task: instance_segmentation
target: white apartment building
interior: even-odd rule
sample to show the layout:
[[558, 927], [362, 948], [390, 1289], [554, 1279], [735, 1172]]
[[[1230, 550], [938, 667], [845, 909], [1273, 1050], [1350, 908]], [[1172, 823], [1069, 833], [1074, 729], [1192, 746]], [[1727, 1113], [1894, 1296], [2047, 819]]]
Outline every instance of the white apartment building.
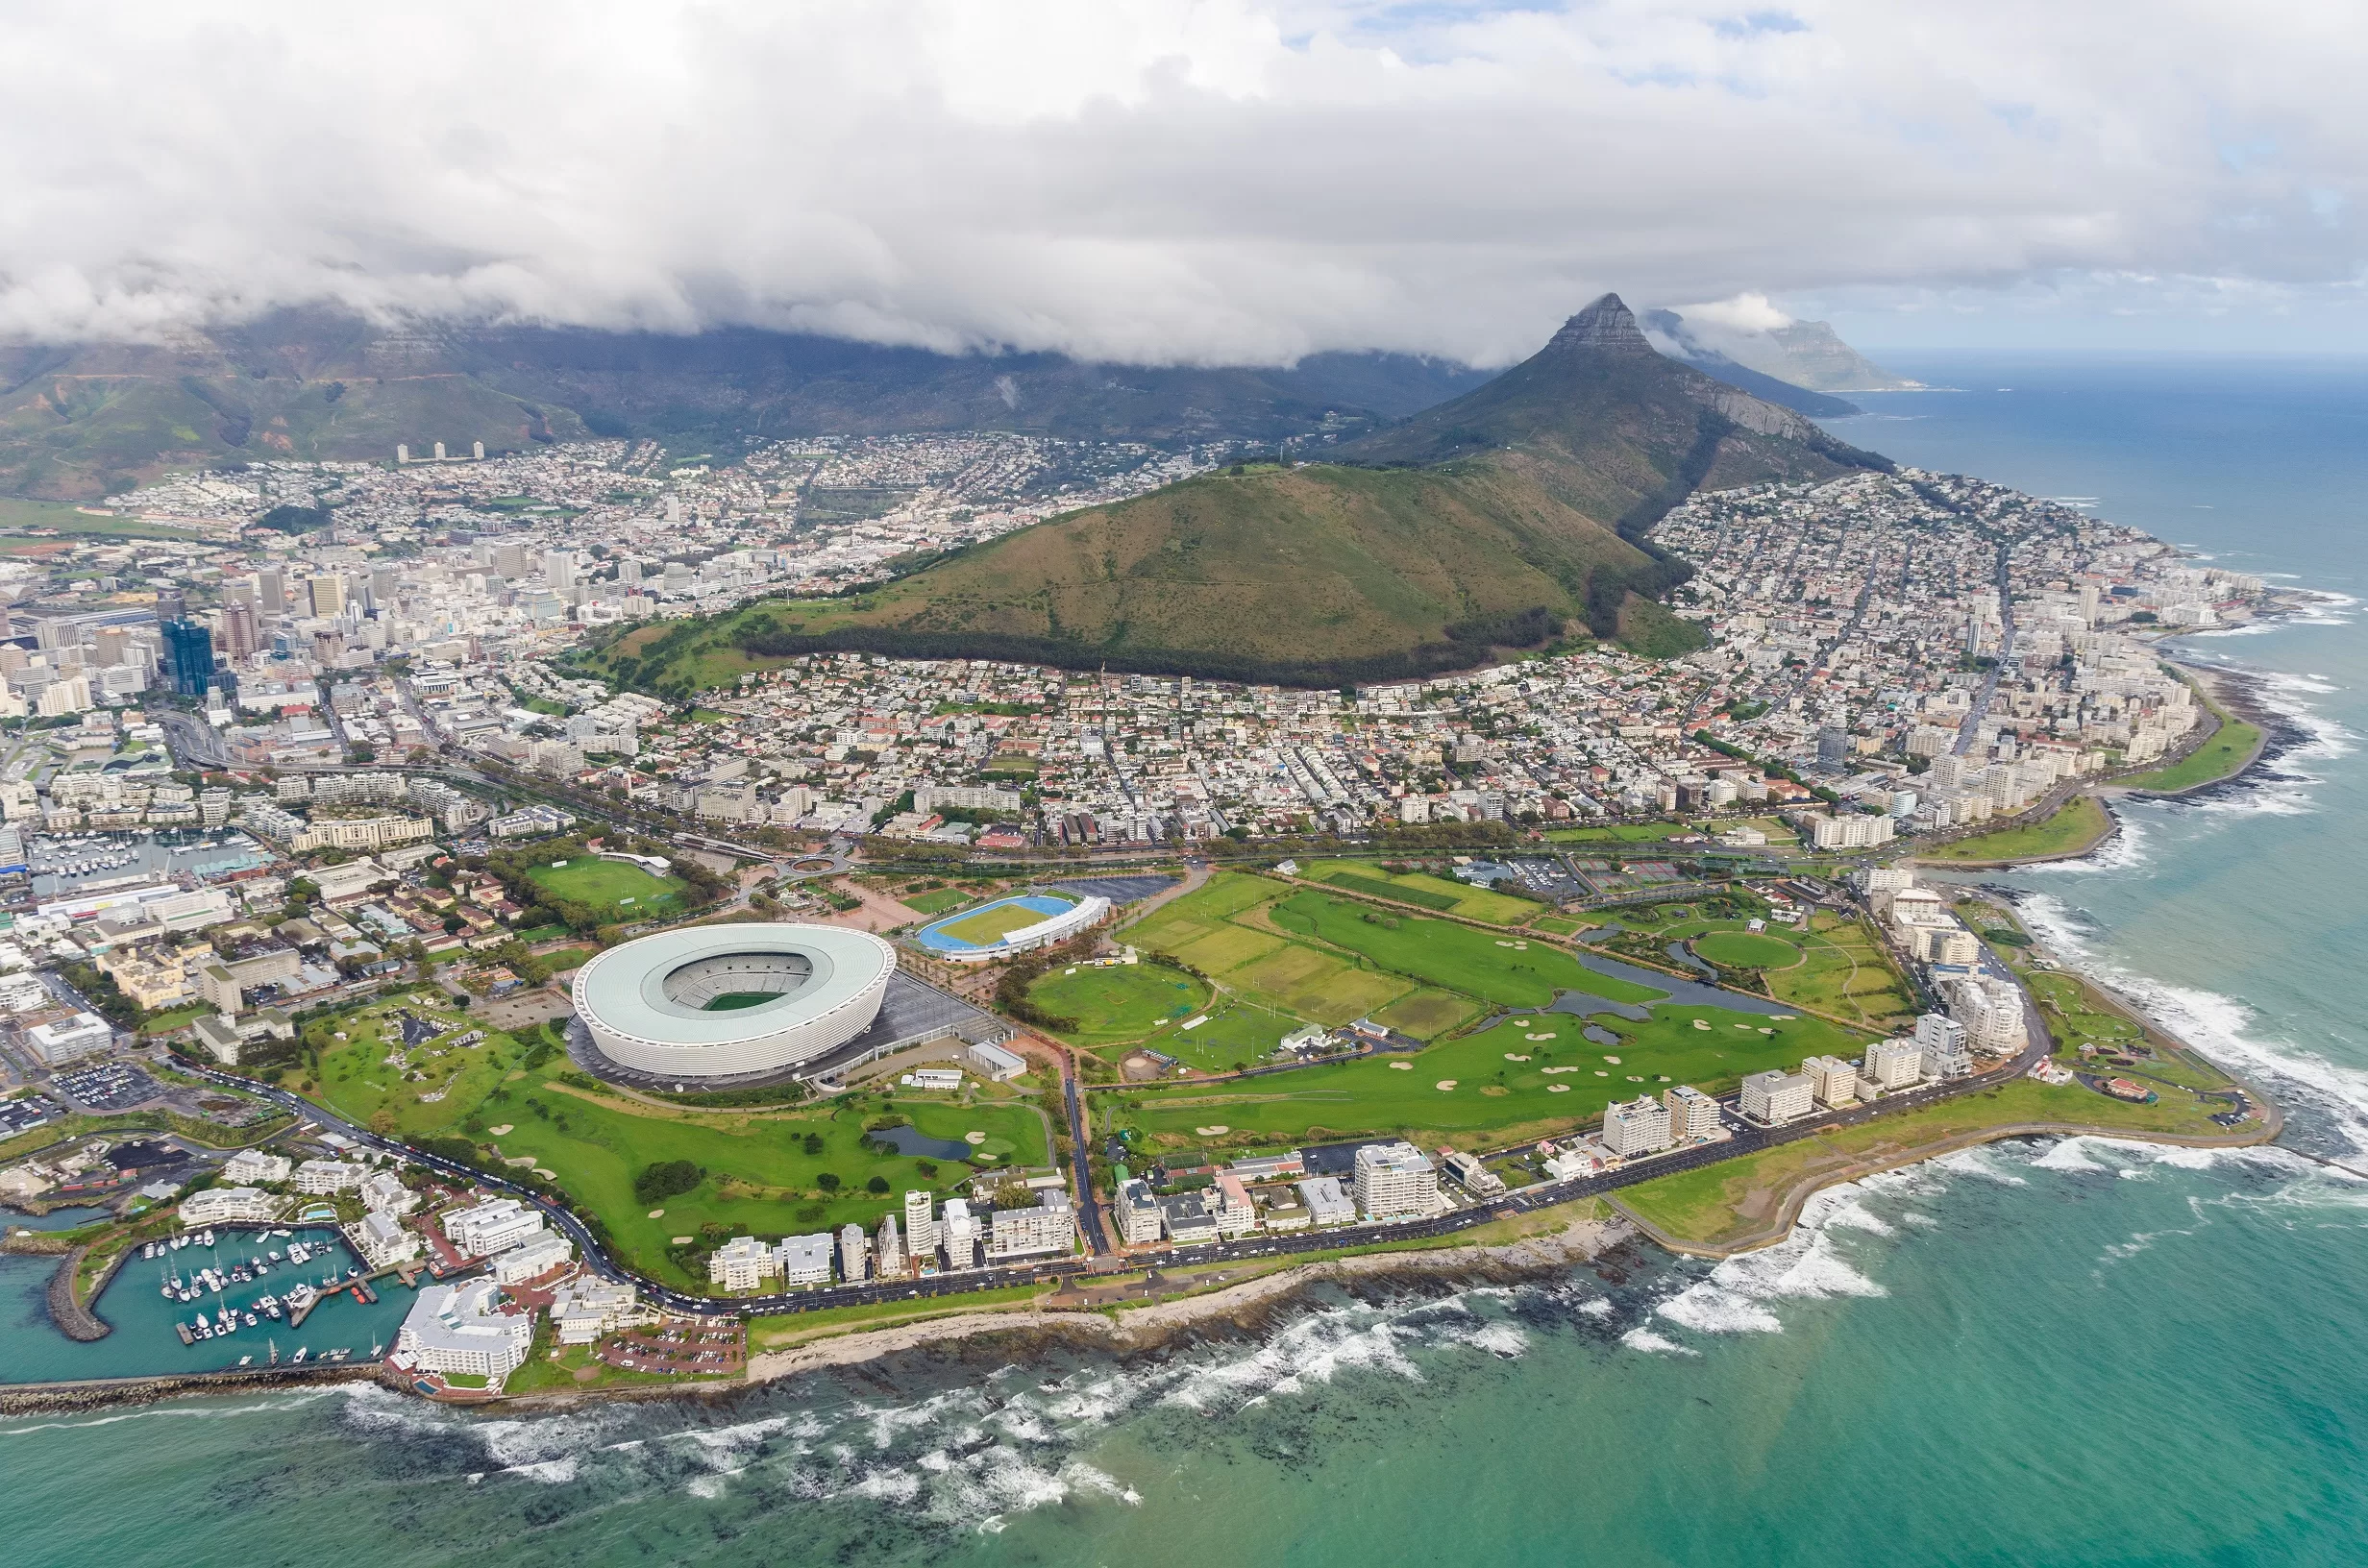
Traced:
[[483, 1257], [508, 1249], [545, 1227], [542, 1213], [513, 1197], [497, 1197], [443, 1216], [443, 1231], [454, 1247], [465, 1257]]
[[419, 1194], [405, 1186], [393, 1171], [377, 1171], [366, 1177], [359, 1185], [358, 1195], [367, 1210], [399, 1216], [413, 1213], [420, 1201]]
[[1257, 1210], [1246, 1184], [1238, 1174], [1229, 1171], [1221, 1173], [1216, 1178], [1214, 1189], [1215, 1205], [1214, 1211], [1221, 1237], [1233, 1238], [1253, 1233], [1260, 1227]]
[[868, 1242], [861, 1224], [850, 1221], [841, 1228], [838, 1237], [839, 1262], [841, 1277], [851, 1283], [862, 1282], [867, 1276]]
[[1072, 1249], [1075, 1225], [1068, 1193], [1059, 1189], [1039, 1190], [1036, 1205], [999, 1208], [992, 1213], [988, 1251], [992, 1262], [1051, 1254], [1066, 1256]]
[[1147, 1244], [1158, 1240], [1162, 1232], [1160, 1207], [1147, 1183], [1139, 1178], [1130, 1178], [1119, 1186], [1115, 1207], [1122, 1244], [1131, 1246]]
[[1918, 1081], [1922, 1073], [1923, 1049], [1913, 1038], [1904, 1037], [1874, 1041], [1868, 1046], [1860, 1068], [1861, 1076], [1880, 1090], [1887, 1091], [1911, 1086]]
[[266, 1223], [277, 1217], [285, 1202], [278, 1196], [251, 1187], [213, 1188], [190, 1195], [180, 1204], [180, 1218], [184, 1228], [196, 1228], [224, 1223]]
[[936, 1218], [932, 1194], [925, 1190], [908, 1190], [904, 1195], [904, 1234], [911, 1256], [917, 1263], [933, 1261], [940, 1243], [940, 1228]]
[[359, 1222], [343, 1228], [348, 1237], [373, 1270], [390, 1267], [417, 1257], [422, 1245], [420, 1237], [401, 1225], [397, 1217], [385, 1212], [374, 1211], [365, 1214]]
[[526, 1314], [503, 1311], [498, 1304], [499, 1286], [490, 1279], [480, 1278], [453, 1286], [432, 1285], [421, 1288], [397, 1335], [397, 1348], [418, 1369], [499, 1380], [522, 1365], [531, 1346], [532, 1326]]
[[1944, 1014], [1933, 1013], [1918, 1017], [1912, 1039], [1918, 1051], [1921, 1076], [1934, 1081], [1942, 1081], [1970, 1075], [1972, 1065], [1966, 1031], [1961, 1023]]
[[555, 1291], [550, 1312], [557, 1340], [562, 1344], [586, 1344], [642, 1315], [637, 1303], [637, 1289], [633, 1285], [604, 1280], [587, 1276], [563, 1283]]
[[777, 1252], [752, 1237], [745, 1236], [730, 1238], [709, 1256], [709, 1279], [711, 1284], [732, 1291], [753, 1290], [779, 1272], [780, 1261]]
[[573, 1261], [575, 1251], [573, 1243], [560, 1232], [545, 1230], [496, 1255], [491, 1263], [491, 1277], [503, 1285], [512, 1285], [537, 1278]]
[[259, 1149], [243, 1149], [234, 1154], [223, 1164], [222, 1176], [225, 1181], [237, 1185], [250, 1185], [258, 1183], [284, 1183], [289, 1179], [294, 1164], [288, 1157], [270, 1154]]
[[1367, 1218], [1377, 1220], [1426, 1215], [1439, 1207], [1438, 1174], [1424, 1155], [1412, 1144], [1401, 1141], [1363, 1145], [1357, 1150], [1355, 1164], [1355, 1196], [1358, 1209]]
[[1635, 1102], [1615, 1101], [1606, 1106], [1601, 1141], [1615, 1154], [1626, 1159], [1653, 1153], [1668, 1148], [1673, 1140], [1671, 1111], [1667, 1106], [1641, 1092]]
[[1741, 1084], [1740, 1108], [1744, 1116], [1767, 1125], [1781, 1124], [1811, 1114], [1813, 1109], [1813, 1082], [1806, 1074], [1788, 1073], [1776, 1068], [1744, 1076]]
[[2024, 1004], [2020, 991], [2010, 983], [1984, 974], [1959, 980], [1951, 989], [1951, 1014], [1964, 1028], [1967, 1046], [1978, 1054], [1998, 1056], [2012, 1055], [2026, 1043], [2028, 1037]]
[[1336, 1177], [1317, 1176], [1295, 1183], [1317, 1227], [1351, 1224], [1356, 1220], [1356, 1204]]
[[1669, 1131], [1672, 1141], [1683, 1142], [1711, 1138], [1718, 1133], [1721, 1123], [1716, 1100], [1690, 1085], [1677, 1085], [1664, 1091], [1663, 1102], [1670, 1116]]
[[831, 1263], [834, 1238], [827, 1233], [785, 1237], [777, 1249], [777, 1268], [785, 1286], [806, 1286], [830, 1283], [832, 1275]]
[[906, 1273], [906, 1257], [896, 1215], [892, 1213], [883, 1216], [876, 1236], [876, 1278], [900, 1278]]
[[981, 1219], [972, 1212], [966, 1199], [950, 1198], [943, 1206], [941, 1223], [941, 1244], [950, 1270], [962, 1270], [978, 1266], [978, 1252], [985, 1229]]
[[1811, 1082], [1813, 1096], [1817, 1104], [1829, 1108], [1838, 1108], [1857, 1104], [1858, 1070], [1854, 1064], [1830, 1055], [1819, 1055], [1804, 1060], [1801, 1071]]
[[297, 1192], [311, 1195], [329, 1195], [358, 1188], [370, 1172], [368, 1165], [331, 1160], [307, 1160], [295, 1167], [292, 1184]]

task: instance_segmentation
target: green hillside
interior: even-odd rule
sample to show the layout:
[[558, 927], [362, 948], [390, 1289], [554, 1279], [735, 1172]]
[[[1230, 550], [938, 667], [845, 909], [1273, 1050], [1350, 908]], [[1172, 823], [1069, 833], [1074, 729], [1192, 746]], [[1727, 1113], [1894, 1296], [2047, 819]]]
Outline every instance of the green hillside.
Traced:
[[1588, 631], [1663, 656], [1698, 646], [1699, 631], [1653, 602], [1687, 571], [1654, 552], [1644, 530], [1692, 489], [1781, 478], [1817, 479], [1883, 461], [1833, 441], [1807, 421], [1657, 355], [1619, 300], [1610, 295], [1569, 322], [1543, 352], [1487, 385], [1374, 436], [1337, 448], [1343, 462], [1256, 467], [1197, 478], [1122, 503], [1078, 512], [963, 551], [857, 597], [764, 601], [722, 618], [633, 631], [597, 655], [609, 673], [629, 684], [678, 697], [802, 652], [849, 649], [916, 657], [974, 657], [1309, 685], [1414, 677], [1485, 663], [1497, 651]]

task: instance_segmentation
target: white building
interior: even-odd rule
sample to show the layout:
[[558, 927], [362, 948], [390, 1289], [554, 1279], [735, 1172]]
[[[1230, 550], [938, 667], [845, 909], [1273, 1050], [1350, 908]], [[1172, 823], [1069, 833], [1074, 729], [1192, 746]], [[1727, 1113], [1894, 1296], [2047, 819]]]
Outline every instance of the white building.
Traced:
[[1357, 1208], [1369, 1220], [1425, 1216], [1439, 1207], [1438, 1174], [1418, 1148], [1401, 1141], [1362, 1145], [1356, 1152], [1354, 1184]]
[[1933, 1013], [1918, 1017], [1912, 1039], [1919, 1052], [1921, 1076], [1936, 1081], [1944, 1081], [1970, 1075], [1972, 1066], [1965, 1028], [1944, 1014]]
[[1721, 1125], [1718, 1106], [1715, 1099], [1690, 1085], [1677, 1085], [1664, 1091], [1663, 1102], [1670, 1116], [1669, 1134], [1674, 1142], [1686, 1142], [1716, 1137]]
[[478, 1258], [504, 1251], [545, 1228], [541, 1212], [512, 1197], [497, 1197], [444, 1215], [442, 1223], [445, 1235], [455, 1248], [465, 1257]]
[[785, 1237], [777, 1249], [777, 1268], [785, 1286], [807, 1286], [830, 1283], [833, 1237], [827, 1233]]
[[1606, 1109], [1601, 1141], [1616, 1156], [1631, 1158], [1665, 1150], [1673, 1140], [1671, 1114], [1668, 1107], [1641, 1092], [1635, 1102], [1611, 1102]]
[[1213, 1190], [1215, 1195], [1215, 1213], [1221, 1237], [1232, 1238], [1250, 1234], [1259, 1228], [1258, 1212], [1246, 1184], [1239, 1175], [1229, 1172], [1218, 1174]]
[[404, 1185], [394, 1171], [375, 1171], [363, 1179], [358, 1188], [358, 1194], [367, 1211], [401, 1216], [414, 1212], [420, 1201], [419, 1194]]
[[866, 1236], [860, 1224], [851, 1221], [841, 1228], [838, 1238], [840, 1276], [849, 1283], [858, 1283], [866, 1279], [868, 1248]]
[[25, 1036], [46, 1065], [56, 1066], [106, 1050], [112, 1042], [113, 1031], [104, 1018], [94, 1013], [82, 1013], [57, 1022], [37, 1024], [25, 1031]]
[[883, 1216], [876, 1236], [876, 1276], [883, 1279], [902, 1277], [906, 1272], [906, 1256], [894, 1213]]
[[284, 1184], [289, 1178], [294, 1164], [287, 1157], [270, 1154], [259, 1149], [244, 1149], [234, 1154], [223, 1164], [222, 1176], [225, 1181], [238, 1185], [250, 1185], [258, 1183]]
[[1922, 1074], [1923, 1049], [1913, 1038], [1896, 1038], [1874, 1041], [1868, 1046], [1861, 1066], [1861, 1076], [1886, 1092], [1916, 1084]]
[[991, 1081], [1006, 1081], [1024, 1074], [1028, 1068], [1025, 1059], [999, 1044], [983, 1041], [970, 1044], [963, 1054], [965, 1060], [973, 1068]]
[[780, 1272], [780, 1259], [777, 1252], [751, 1236], [732, 1237], [709, 1256], [709, 1279], [711, 1284], [732, 1291], [753, 1290]]
[[2028, 1040], [2025, 1010], [2021, 992], [2011, 984], [1986, 974], [1961, 978], [1951, 989], [1951, 1014], [1963, 1026], [1967, 1045], [1978, 1054], [2006, 1057], [2019, 1051]]
[[402, 1226], [395, 1214], [381, 1211], [374, 1211], [365, 1214], [361, 1220], [344, 1228], [345, 1234], [372, 1270], [387, 1268], [417, 1258], [422, 1244], [420, 1237]]
[[481, 1278], [452, 1286], [432, 1285], [421, 1288], [397, 1335], [397, 1350], [420, 1370], [486, 1378], [489, 1382], [504, 1378], [524, 1362], [532, 1341], [532, 1326], [527, 1315], [503, 1310], [499, 1304], [499, 1287], [493, 1280]]
[[224, 1223], [265, 1223], [277, 1218], [285, 1201], [275, 1195], [251, 1187], [210, 1188], [190, 1195], [180, 1204], [180, 1220], [185, 1228], [196, 1228]]
[[1507, 1189], [1502, 1178], [1488, 1169], [1479, 1158], [1471, 1154], [1451, 1149], [1442, 1149], [1441, 1154], [1442, 1168], [1468, 1190], [1478, 1196], [1492, 1197], [1502, 1193]]
[[908, 1190], [904, 1195], [904, 1234], [911, 1258], [918, 1263], [933, 1261], [940, 1242], [940, 1229], [935, 1217], [932, 1194], [925, 1190]]
[[557, 1340], [563, 1344], [585, 1344], [644, 1315], [637, 1304], [637, 1288], [632, 1285], [586, 1276], [564, 1282], [555, 1290], [550, 1314]]
[[1072, 1251], [1075, 1225], [1068, 1193], [1058, 1188], [1038, 1191], [1036, 1205], [997, 1208], [992, 1214], [989, 1237], [989, 1255], [992, 1262], [1055, 1254], [1065, 1256]]
[[1158, 1199], [1162, 1227], [1172, 1243], [1180, 1246], [1202, 1244], [1221, 1239], [1216, 1211], [1205, 1191], [1189, 1191]]
[[1813, 1081], [1805, 1074], [1784, 1072], [1780, 1069], [1770, 1069], [1745, 1076], [1741, 1081], [1740, 1109], [1744, 1116], [1767, 1125], [1781, 1124], [1811, 1114], [1813, 1109]]
[[941, 1247], [950, 1270], [965, 1270], [978, 1266], [978, 1253], [985, 1228], [980, 1218], [973, 1213], [966, 1199], [949, 1198], [943, 1206], [941, 1220]]
[[1132, 1246], [1158, 1241], [1162, 1233], [1160, 1206], [1148, 1184], [1140, 1178], [1131, 1178], [1120, 1184], [1115, 1206], [1122, 1244]]
[[1313, 1222], [1318, 1227], [1351, 1224], [1356, 1220], [1356, 1204], [1336, 1177], [1317, 1175], [1295, 1184], [1307, 1207]]
[[311, 1195], [329, 1195], [358, 1188], [370, 1171], [367, 1165], [332, 1160], [307, 1160], [295, 1167], [292, 1184], [297, 1192]]
[[560, 1232], [545, 1230], [496, 1255], [491, 1263], [491, 1276], [502, 1285], [514, 1285], [537, 1278], [572, 1262], [575, 1252], [574, 1244]]
[[1817, 1104], [1829, 1108], [1838, 1108], [1857, 1104], [1858, 1071], [1854, 1064], [1830, 1055], [1819, 1055], [1804, 1060], [1801, 1072], [1811, 1081], [1813, 1096]]

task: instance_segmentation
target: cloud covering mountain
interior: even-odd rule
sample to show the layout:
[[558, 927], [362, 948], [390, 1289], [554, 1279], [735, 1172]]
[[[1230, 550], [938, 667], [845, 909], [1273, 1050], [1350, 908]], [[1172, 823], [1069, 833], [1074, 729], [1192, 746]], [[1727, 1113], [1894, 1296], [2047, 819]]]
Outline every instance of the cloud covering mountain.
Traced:
[[11, 199], [0, 206], [0, 336], [155, 337], [286, 305], [341, 304], [379, 316], [686, 330], [737, 323], [947, 349], [997, 345], [1142, 363], [1278, 363], [1323, 348], [1382, 348], [1504, 364], [1580, 299], [1613, 285], [1670, 301], [1740, 298], [1951, 311], [2056, 300], [2076, 310], [2286, 310], [2348, 321], [2363, 272], [2358, 218], [2368, 122], [2350, 110], [2368, 46], [2351, 5], [1993, 1], [1978, 7], [1820, 0], [1756, 13], [1696, 0], [1611, 0], [1556, 11], [1176, 0], [923, 0], [876, 6], [581, 1], [374, 8], [130, 0], [111, 7], [16, 6], [0, 59], [0, 135]]

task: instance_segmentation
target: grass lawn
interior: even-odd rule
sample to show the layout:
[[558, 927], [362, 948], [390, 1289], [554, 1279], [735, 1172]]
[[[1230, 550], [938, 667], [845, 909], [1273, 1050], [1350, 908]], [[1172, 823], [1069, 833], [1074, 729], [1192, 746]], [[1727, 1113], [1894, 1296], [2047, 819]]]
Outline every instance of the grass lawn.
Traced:
[[[1017, 1099], [972, 1105], [926, 1097], [859, 1098], [809, 1109], [699, 1112], [629, 1100], [573, 1073], [563, 1053], [547, 1048], [532, 1067], [530, 1047], [502, 1033], [470, 1049], [427, 1042], [401, 1053], [428, 1081], [412, 1082], [385, 1061], [401, 1041], [381, 1008], [336, 1019], [350, 1039], [323, 1042], [321, 1079], [308, 1092], [364, 1126], [382, 1111], [405, 1137], [463, 1136], [497, 1148], [504, 1159], [530, 1159], [603, 1216], [631, 1266], [671, 1284], [693, 1285], [665, 1254], [669, 1239], [709, 1223], [765, 1236], [815, 1231], [855, 1219], [871, 1227], [912, 1188], [944, 1188], [971, 1173], [967, 1164], [944, 1164], [932, 1179], [911, 1159], [864, 1148], [863, 1122], [893, 1108], [926, 1137], [959, 1142], [972, 1130], [988, 1135], [980, 1153], [1000, 1155], [995, 1164], [1041, 1164], [1048, 1158], [1042, 1121], [1031, 1104]], [[687, 1158], [711, 1173], [697, 1188], [654, 1206], [634, 1201], [632, 1180], [649, 1164]], [[458, 1015], [412, 1003], [416, 1014], [461, 1022]], [[826, 1170], [840, 1180], [834, 1192], [817, 1179]], [[865, 1190], [875, 1176], [888, 1184], [884, 1194]]]
[[2090, 796], [2077, 795], [2046, 821], [1964, 839], [1918, 855], [1919, 859], [1936, 862], [1994, 861], [2073, 853], [2091, 847], [2110, 831], [2110, 817], [2102, 804]]
[[1327, 1025], [1338, 1025], [1368, 1015], [1414, 989], [1403, 977], [1363, 968], [1334, 953], [1295, 943], [1286, 943], [1264, 958], [1225, 972], [1223, 983], [1252, 998]]
[[1107, 967], [1078, 967], [1072, 972], [1050, 971], [1030, 987], [1029, 1001], [1049, 1013], [1078, 1018], [1078, 1028], [1061, 1033], [1068, 1041], [1090, 1048], [1114, 1042], [1139, 1041], [1162, 1023], [1190, 1017], [1205, 1008], [1212, 996], [1207, 984], [1180, 971], [1152, 964]]
[[678, 913], [687, 885], [678, 878], [658, 876], [635, 864], [601, 860], [589, 855], [578, 855], [560, 868], [546, 864], [530, 869], [529, 878], [539, 888], [557, 898], [604, 910], [626, 911], [636, 917]]
[[2127, 777], [2117, 781], [2135, 790], [2177, 791], [2191, 789], [2231, 776], [2242, 769], [2261, 743], [2259, 728], [2232, 717], [2214, 706], [2223, 721], [2218, 731], [2193, 754], [2173, 765]]
[[1224, 1072], [1262, 1063], [1275, 1050], [1283, 1037], [1297, 1030], [1305, 1021], [1289, 1012], [1275, 1010], [1258, 1001], [1239, 997], [1218, 1003], [1206, 1016], [1207, 1021], [1190, 1030], [1172, 1027], [1160, 1030], [1145, 1043], [1202, 1072]]
[[924, 916], [935, 916], [959, 907], [971, 900], [972, 894], [960, 889], [945, 888], [927, 893], [899, 898], [906, 907]]
[[1713, 931], [1695, 939], [1691, 945], [1701, 957], [1713, 963], [1732, 968], [1769, 969], [1787, 968], [1803, 961], [1801, 950], [1790, 943], [1775, 936], [1740, 931]]
[[1428, 1041], [1458, 1027], [1479, 1016], [1486, 1005], [1455, 992], [1426, 987], [1417, 990], [1372, 1014], [1375, 1021], [1411, 1038]]
[[1187, 941], [1261, 903], [1290, 894], [1291, 885], [1258, 875], [1222, 870], [1198, 890], [1174, 899], [1126, 930], [1126, 939], [1140, 945], [1167, 946], [1166, 934], [1172, 930], [1188, 930]]
[[1918, 1010], [1906, 982], [1878, 941], [1862, 922], [1820, 912], [1813, 915], [1810, 931], [1793, 936], [1806, 959], [1796, 968], [1766, 972], [1767, 983], [1775, 998], [1855, 1020], [1870, 1028], [1885, 1029], [1912, 1017]]
[[1270, 912], [1274, 924], [1288, 931], [1313, 937], [1367, 956], [1382, 968], [1443, 988], [1507, 1006], [1544, 1006], [1562, 990], [1582, 991], [1613, 1000], [1644, 1001], [1663, 993], [1593, 973], [1565, 951], [1541, 940], [1499, 938], [1472, 928], [1413, 916], [1395, 916], [1310, 890], [1282, 902]]
[[1658, 843], [1676, 835], [1695, 831], [1690, 824], [1679, 822], [1653, 822], [1640, 824], [1619, 824], [1549, 830], [1544, 835], [1549, 843]]
[[1747, 1073], [1830, 1049], [1855, 1053], [1860, 1045], [1845, 1032], [1813, 1018], [1774, 1023], [1752, 1015], [1673, 1005], [1657, 1008], [1648, 1022], [1598, 1017], [1621, 1036], [1615, 1048], [1586, 1039], [1581, 1021], [1565, 1015], [1530, 1014], [1419, 1052], [1313, 1066], [1228, 1085], [1180, 1085], [1122, 1094], [1116, 1121], [1135, 1127], [1152, 1149], [1205, 1145], [1257, 1147], [1369, 1134], [1486, 1135], [1491, 1141], [1509, 1141], [1600, 1118], [1606, 1103], [1685, 1081], [1716, 1090]]
[[1419, 871], [1393, 873], [1378, 862], [1351, 861], [1319, 861], [1310, 863], [1304, 875], [1351, 892], [1415, 904], [1419, 907], [1499, 924], [1517, 924], [1540, 913], [1540, 903]]
[[1008, 934], [1054, 918], [1051, 914], [1016, 902], [994, 904], [974, 915], [957, 919], [940, 928], [943, 935], [979, 946], [989, 946]]
[[1801, 1180], [1863, 1160], [1896, 1158], [1923, 1145], [1995, 1126], [2047, 1121], [2088, 1126], [2143, 1137], [2148, 1132], [2217, 1135], [2206, 1107], [2188, 1097], [2165, 1095], [2156, 1106], [2129, 1105], [2073, 1084], [2054, 1087], [2022, 1078], [1996, 1089], [1965, 1095], [1934, 1107], [1789, 1142], [1755, 1155], [1675, 1174], [1620, 1190], [1616, 1199], [1677, 1238], [1714, 1244], [1757, 1229], [1775, 1213], [1786, 1192]]

